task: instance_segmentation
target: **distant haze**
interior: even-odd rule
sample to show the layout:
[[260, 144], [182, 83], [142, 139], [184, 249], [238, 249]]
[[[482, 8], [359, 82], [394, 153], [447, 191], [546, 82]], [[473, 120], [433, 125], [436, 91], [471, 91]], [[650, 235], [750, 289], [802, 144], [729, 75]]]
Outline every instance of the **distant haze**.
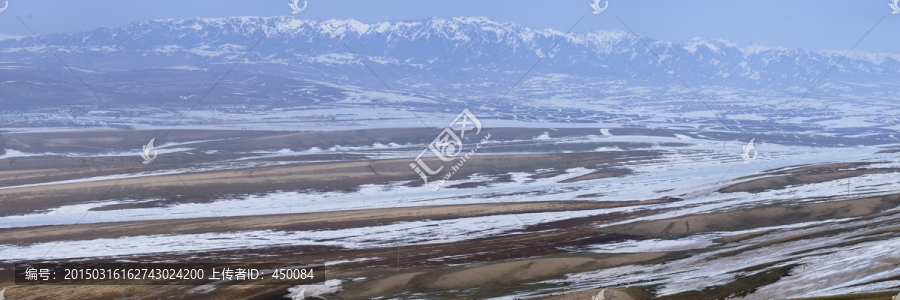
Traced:
[[154, 1], [93, 0], [89, 1], [10, 0], [8, 10], [0, 14], [0, 35], [27, 36], [31, 34], [15, 16], [21, 17], [37, 34], [90, 30], [102, 27], [113, 28], [144, 20], [170, 18], [289, 15], [309, 19], [353, 19], [367, 23], [391, 20], [420, 19], [432, 17], [481, 16], [501, 22], [512, 22], [536, 29], [550, 28], [565, 32], [584, 16], [573, 31], [580, 32], [598, 29], [619, 29], [628, 31], [616, 17], [620, 17], [636, 32], [659, 40], [684, 41], [695, 37], [726, 39], [743, 46], [753, 43], [773, 47], [801, 48], [807, 50], [845, 50], [850, 48], [883, 16], [881, 22], [856, 48], [870, 52], [900, 53], [900, 39], [896, 39], [896, 29], [900, 27], [900, 15], [891, 15], [887, 0], [783, 1], [771, 0], [749, 1], [716, 1], [712, 0], [682, 1], [649, 0], [633, 1], [610, 1], [608, 10], [598, 15], [591, 14], [590, 0], [444, 1], [399, 0], [373, 1], [350, 0], [308, 1], [308, 8], [301, 14], [291, 15], [287, 0], [241, 1], [232, 0]]

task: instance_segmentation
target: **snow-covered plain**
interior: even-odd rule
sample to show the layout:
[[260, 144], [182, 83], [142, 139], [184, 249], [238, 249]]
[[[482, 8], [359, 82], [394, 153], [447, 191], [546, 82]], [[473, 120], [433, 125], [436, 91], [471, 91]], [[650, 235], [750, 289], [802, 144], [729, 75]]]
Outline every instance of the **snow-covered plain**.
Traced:
[[[451, 220], [410, 222], [371, 227], [340, 230], [287, 232], [257, 231], [187, 235], [140, 236], [88, 241], [62, 241], [17, 247], [13, 245], [0, 246], [0, 257], [11, 259], [33, 259], [42, 257], [48, 248], [55, 249], [44, 258], [69, 258], [87, 256], [110, 256], [146, 253], [194, 251], [278, 245], [326, 244], [351, 248], [361, 248], [396, 244], [443, 243], [465, 238], [483, 237], [518, 230], [533, 224], [569, 218], [643, 209], [667, 208], [671, 211], [627, 221], [663, 219], [683, 215], [750, 207], [786, 200], [815, 201], [822, 195], [846, 195], [847, 181], [831, 181], [792, 188], [755, 193], [720, 194], [711, 190], [725, 186], [733, 179], [782, 166], [852, 160], [880, 162], [870, 167], [899, 167], [899, 163], [885, 162], [885, 155], [875, 155], [877, 148], [835, 148], [787, 146], [757, 142], [759, 157], [751, 164], [743, 164], [738, 154], [740, 144], [691, 138], [692, 146], [667, 149], [658, 145], [653, 148], [667, 150], [667, 154], [657, 160], [625, 163], [636, 173], [625, 177], [566, 183], [558, 181], [592, 172], [584, 168], [569, 169], [567, 173], [547, 178], [531, 179], [527, 173], [514, 173], [511, 182], [490, 183], [488, 188], [446, 188], [436, 193], [421, 187], [407, 187], [401, 181], [385, 186], [365, 185], [357, 192], [279, 192], [262, 195], [246, 195], [207, 204], [176, 204], [171, 206], [100, 211], [88, 211], [93, 207], [135, 201], [123, 199], [63, 206], [45, 212], [0, 218], [0, 228], [72, 224], [79, 220], [81, 224], [104, 222], [257, 215], [361, 209], [473, 203], [487, 203], [576, 199], [578, 195], [597, 193], [596, 201], [637, 200], [653, 199], [666, 196], [683, 198], [684, 201], [640, 207], [582, 211], [489, 216]], [[864, 175], [851, 181], [851, 192], [878, 186], [876, 191], [866, 191], [867, 195], [890, 193], [900, 188], [896, 173]], [[656, 144], [686, 140], [676, 138], [641, 136], [598, 136], [593, 137], [561, 138], [553, 142], [560, 143], [603, 141], [636, 141]], [[714, 235], [661, 243], [658, 250], [707, 247]], [[596, 251], [645, 251], [648, 241], [597, 246]], [[489, 179], [485, 176], [474, 176], [453, 183], [477, 182]], [[860, 197], [853, 193], [848, 197]]]
[[[788, 199], [804, 199], [822, 195], [846, 195], [847, 182], [827, 182], [784, 190], [776, 190], [759, 193], [741, 193], [721, 194], [709, 191], [728, 185], [732, 179], [783, 166], [845, 161], [863, 161], [882, 162], [869, 167], [899, 167], [900, 163], [884, 162], [887, 156], [874, 154], [879, 148], [832, 148], [776, 145], [757, 142], [758, 158], [750, 164], [743, 164], [739, 155], [740, 143], [693, 139], [690, 147], [665, 148], [657, 145], [652, 149], [668, 151], [664, 157], [652, 161], [630, 162], [624, 165], [634, 171], [634, 175], [571, 183], [560, 183], [561, 180], [587, 174], [593, 171], [583, 168], [570, 169], [566, 174], [532, 180], [527, 173], [512, 173], [511, 182], [490, 183], [488, 187], [470, 188], [445, 188], [436, 193], [426, 188], [405, 186], [406, 182], [394, 182], [388, 185], [364, 185], [357, 192], [278, 192], [261, 195], [244, 195], [207, 204], [182, 203], [170, 206], [87, 212], [91, 208], [123, 203], [133, 203], [137, 200], [118, 199], [62, 206], [41, 213], [0, 217], [0, 228], [70, 224], [83, 217], [80, 223], [107, 222], [224, 216], [236, 216], [293, 213], [309, 213], [340, 210], [433, 205], [577, 199], [578, 195], [597, 193], [603, 195], [592, 199], [598, 201], [641, 200], [669, 197], [685, 198], [685, 201], [653, 206], [681, 209], [650, 218], [665, 218], [690, 212], [696, 213], [756, 205]], [[683, 140], [676, 138], [645, 136], [586, 136], [555, 139], [553, 143], [626, 142], [643, 142], [656, 144]], [[215, 166], [186, 168], [131, 174], [126, 177], [154, 176], [181, 172], [255, 167], [280, 164], [285, 162], [245, 163], [237, 162]], [[851, 181], [851, 189], [859, 190], [866, 186], [884, 184], [877, 188], [885, 193], [899, 187], [894, 174], [870, 174]], [[451, 185], [486, 181], [490, 177], [477, 175], [470, 178], [454, 181]], [[47, 184], [122, 178], [118, 175], [89, 178]], [[402, 151], [391, 156], [417, 155], [415, 151]], [[337, 148], [328, 150], [338, 154]]]
[[[853, 236], [871, 230], [890, 226], [878, 226], [838, 234], [771, 245], [763, 248], [745, 251], [733, 256], [719, 257], [720, 254], [762, 241], [780, 237], [779, 235], [758, 237], [722, 249], [699, 253], [687, 258], [656, 265], [630, 265], [587, 272], [567, 274], [564, 279], [547, 280], [541, 283], [565, 284], [574, 289], [586, 289], [598, 286], [614, 286], [619, 282], [635, 282], [648, 279], [663, 286], [657, 292], [658, 296], [667, 295], [726, 284], [741, 276], [746, 276], [793, 264], [799, 264], [789, 275], [774, 283], [763, 287], [742, 299], [778, 299], [782, 298], [823, 296], [863, 292], [873, 292], [896, 287], [900, 281], [890, 280], [878, 283], [853, 286], [869, 281], [900, 275], [894, 267], [900, 259], [895, 246], [900, 241], [900, 237], [888, 237], [874, 241], [855, 243], [851, 246], [829, 247], [843, 242], [861, 239]], [[876, 222], [884, 219], [824, 225], [826, 229], [846, 228]], [[759, 270], [745, 271], [740, 270], [766, 262], [783, 262]], [[788, 233], [783, 235], [811, 232], [812, 228]], [[653, 241], [646, 241], [648, 246], [658, 244]], [[836, 284], [830, 281], [841, 282]]]
[[[356, 192], [289, 191], [255, 195], [240, 195], [205, 204], [180, 203], [171, 206], [94, 211], [90, 208], [139, 201], [127, 198], [67, 205], [32, 214], [0, 217], [0, 228], [127, 221], [255, 215], [455, 204], [561, 200], [592, 194], [591, 201], [641, 200], [674, 197], [684, 201], [635, 207], [569, 212], [531, 213], [464, 218], [451, 220], [406, 222], [361, 228], [308, 231], [279, 231], [263, 230], [181, 235], [128, 236], [90, 240], [71, 240], [25, 245], [0, 245], [0, 256], [7, 260], [87, 258], [169, 253], [191, 253], [214, 250], [300, 245], [328, 245], [357, 249], [449, 242], [514, 233], [530, 225], [573, 218], [639, 210], [662, 209], [666, 211], [618, 223], [670, 218], [679, 216], [761, 206], [778, 202], [808, 203], [888, 194], [900, 189], [900, 174], [880, 173], [756, 193], [719, 193], [714, 190], [736, 182], [738, 178], [788, 166], [852, 161], [871, 162], [866, 168], [900, 168], [892, 154], [875, 154], [882, 149], [900, 146], [900, 141], [891, 137], [871, 146], [827, 147], [809, 143], [784, 145], [757, 138], [754, 145], [759, 156], [746, 165], [740, 155], [747, 140], [714, 140], [698, 125], [690, 137], [682, 133], [671, 137], [618, 135], [616, 125], [596, 123], [596, 135], [556, 137], [556, 128], [585, 128], [583, 123], [539, 123], [511, 120], [491, 120], [490, 125], [499, 127], [524, 125], [548, 130], [527, 140], [490, 142], [495, 146], [505, 143], [562, 144], [630, 142], [650, 144], [646, 150], [662, 151], [663, 156], [652, 160], [623, 162], [614, 166], [633, 170], [628, 176], [564, 183], [559, 181], [591, 173], [592, 169], [574, 168], [556, 176], [534, 179], [531, 173], [512, 173], [509, 181], [496, 183], [491, 175], [479, 174], [455, 181], [436, 193], [425, 187], [408, 187], [405, 182], [363, 186]], [[725, 284], [736, 278], [792, 263], [801, 264], [789, 276], [750, 295], [746, 299], [832, 295], [895, 288], [900, 280], [857, 286], [852, 284], [900, 275], [886, 266], [898, 261], [890, 246], [899, 241], [893, 237], [840, 248], [817, 250], [801, 255], [792, 253], [849, 240], [853, 232], [751, 250], [725, 259], [713, 255], [756, 241], [752, 239], [661, 265], [621, 267], [568, 275], [563, 279], [546, 281], [576, 289], [585, 289], [648, 278], [661, 285], [660, 296]], [[589, 246], [576, 251], [620, 253], [699, 250], [721, 246], [711, 240], [751, 230], [681, 236], [671, 239], [651, 239]], [[411, 158], [427, 145], [374, 144], [367, 146], [337, 146], [326, 149], [277, 149], [247, 153], [259, 157], [274, 158], [313, 154], [362, 153], [375, 158]], [[247, 163], [239, 159], [225, 164], [189, 166], [169, 171], [132, 174], [130, 178], [176, 172], [245, 168], [296, 162]], [[777, 238], [780, 231], [796, 234], [804, 225], [852, 226], [841, 219], [755, 229], [776, 231], [764, 238]], [[398, 119], [380, 122], [385, 126], [420, 126], [407, 113], [393, 112]], [[742, 268], [760, 261], [790, 261], [753, 272], [737, 272]], [[453, 184], [490, 182], [487, 187], [455, 188]], [[6, 152], [8, 156], [51, 155], [43, 153]], [[75, 180], [82, 181], [113, 179], [106, 176]], [[840, 284], [821, 283], [845, 276]], [[596, 151], [623, 151], [610, 146]], [[845, 266], [847, 275], [833, 273]], [[182, 148], [191, 144], [165, 146]], [[325, 126], [321, 130], [341, 128]], [[549, 288], [545, 293], [559, 292]], [[447, 126], [444, 121], [434, 126]], [[527, 152], [492, 153], [515, 154]]]

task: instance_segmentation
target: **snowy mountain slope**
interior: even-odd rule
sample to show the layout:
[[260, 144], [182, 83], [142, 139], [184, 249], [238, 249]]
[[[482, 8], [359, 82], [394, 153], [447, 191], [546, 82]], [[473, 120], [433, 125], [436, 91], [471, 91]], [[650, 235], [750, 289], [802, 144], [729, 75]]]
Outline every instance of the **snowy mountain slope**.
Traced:
[[[287, 17], [233, 17], [223, 18], [169, 19], [139, 22], [113, 29], [102, 28], [87, 32], [55, 33], [42, 36], [44, 40], [74, 64], [128, 69], [224, 62], [234, 62], [269, 31], [268, 35], [248, 57], [248, 61], [278, 63], [288, 66], [310, 65], [322, 68], [360, 64], [338, 37], [369, 63], [404, 77], [433, 70], [508, 72], [519, 72], [527, 69], [548, 52], [558, 39], [564, 38], [536, 70], [542, 72], [652, 80], [667, 76], [667, 71], [633, 34], [617, 30], [599, 30], [567, 34], [554, 30], [529, 28], [513, 23], [502, 23], [476, 17], [383, 22], [367, 24], [352, 20], [330, 20], [324, 23]], [[755, 84], [759, 85], [811, 83], [820, 78], [844, 54], [839, 51], [812, 52], [803, 50], [756, 46], [740, 47], [727, 41], [696, 38], [681, 42], [664, 42], [642, 37], [680, 76], [692, 77], [707, 84]], [[829, 78], [864, 83], [900, 79], [900, 55], [857, 52], [845, 59]], [[34, 37], [0, 41], [1, 59], [21, 61], [52, 58]]]
[[[829, 69], [846, 53], [841, 51], [810, 51], [754, 45], [742, 47], [728, 41], [697, 38], [682, 42], [658, 41], [619, 30], [598, 30], [568, 34], [551, 29], [531, 29], [515, 23], [502, 23], [479, 17], [438, 18], [365, 24], [351, 19], [321, 22], [290, 17], [233, 17], [221, 18], [166, 19], [139, 22], [113, 29], [103, 28], [85, 32], [51, 33], [40, 37], [102, 97], [113, 103], [164, 103], [168, 105], [192, 105], [191, 95], [202, 94], [252, 47], [244, 62], [224, 79], [222, 86], [211, 94], [217, 103], [272, 104], [300, 105], [339, 101], [349, 96], [346, 87], [358, 87], [367, 91], [387, 92], [381, 80], [400, 93], [421, 94], [444, 101], [494, 101], [511, 88], [532, 66], [536, 66], [511, 95], [520, 100], [538, 100], [583, 89], [591, 89], [583, 97], [640, 95], [644, 87], [685, 89], [668, 68], [696, 90], [714, 87], [764, 92], [775, 90], [788, 94], [803, 94], [828, 72], [826, 79], [816, 87], [818, 92], [843, 99], [845, 94], [887, 96], [900, 94], [900, 55], [853, 52], [829, 73]], [[0, 102], [10, 108], [33, 104], [36, 97], [45, 106], [99, 103], [35, 37], [0, 40]], [[345, 86], [319, 94], [312, 86], [324, 83]], [[669, 67], [660, 64], [655, 52]], [[372, 73], [355, 56], [361, 57]], [[650, 44], [653, 54], [642, 44]], [[398, 102], [394, 96], [384, 101]]]

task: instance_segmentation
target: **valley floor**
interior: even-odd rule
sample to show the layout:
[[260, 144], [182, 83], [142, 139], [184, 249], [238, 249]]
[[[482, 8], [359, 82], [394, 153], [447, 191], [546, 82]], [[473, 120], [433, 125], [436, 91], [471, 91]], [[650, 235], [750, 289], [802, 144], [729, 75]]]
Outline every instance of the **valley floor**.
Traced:
[[[225, 298], [283, 299], [304, 289], [327, 299], [587, 299], [606, 286], [608, 299], [778, 299], [814, 297], [879, 297], [900, 291], [900, 257], [895, 246], [900, 240], [900, 167], [891, 143], [849, 147], [853, 140], [819, 136], [815, 147], [792, 144], [783, 135], [755, 136], [758, 158], [746, 164], [740, 155], [746, 136], [665, 129], [617, 128], [509, 128], [487, 128], [461, 145], [471, 148], [488, 133], [492, 137], [441, 185], [437, 176], [425, 183], [410, 166], [436, 134], [425, 129], [402, 128], [316, 132], [175, 130], [166, 135], [163, 130], [3, 133], [5, 149], [0, 166], [0, 286], [11, 299], [120, 297], [122, 293], [132, 299], [192, 299]], [[313, 285], [298, 282], [288, 285], [29, 286], [13, 284], [10, 265], [21, 261], [252, 263], [325, 265]], [[159, 157], [147, 165], [133, 148], [155, 138]], [[426, 165], [444, 165], [434, 156], [424, 156]]]

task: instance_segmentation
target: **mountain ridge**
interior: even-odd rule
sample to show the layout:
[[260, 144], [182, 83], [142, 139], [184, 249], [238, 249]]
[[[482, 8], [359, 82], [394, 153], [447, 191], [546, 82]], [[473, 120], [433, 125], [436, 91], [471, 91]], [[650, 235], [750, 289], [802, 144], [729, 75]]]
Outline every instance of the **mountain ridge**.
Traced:
[[[819, 51], [755, 45], [741, 46], [724, 39], [693, 38], [686, 41], [660, 41], [615, 29], [590, 30], [568, 34], [554, 29], [534, 29], [511, 22], [497, 22], [485, 17], [436, 18], [365, 23], [351, 19], [320, 21], [283, 16], [269, 17], [243, 17], [164, 19], [141, 21], [114, 28], [100, 28], [89, 31], [45, 34], [40, 37], [69, 65], [81, 71], [88, 82], [109, 72], [168, 69], [205, 69], [231, 65], [246, 54], [240, 70], [251, 73], [294, 79], [352, 84], [371, 89], [384, 89], [383, 85], [369, 74], [368, 67], [391, 87], [430, 94], [471, 92], [482, 95], [502, 93], [527, 73], [531, 78], [563, 74], [569, 82], [623, 81], [632, 86], [679, 85], [673, 74], [695, 86], [723, 86], [756, 90], [794, 91], [807, 88], [825, 78], [818, 89], [840, 93], [856, 91], [893, 93], [900, 79], [900, 55], [857, 51]], [[35, 36], [0, 40], [0, 61], [9, 61], [18, 72], [46, 72], [45, 68], [59, 68], [59, 62]], [[119, 76], [106, 76], [104, 83], [117, 80]]]

